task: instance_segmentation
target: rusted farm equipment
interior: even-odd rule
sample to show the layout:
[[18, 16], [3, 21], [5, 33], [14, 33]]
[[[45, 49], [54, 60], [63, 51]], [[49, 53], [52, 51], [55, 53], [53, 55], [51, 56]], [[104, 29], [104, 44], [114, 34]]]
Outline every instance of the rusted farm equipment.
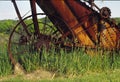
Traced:
[[[28, 16], [23, 19], [22, 18], [21, 16], [15, 0], [12, 0], [13, 3], [19, 19], [19, 23], [15, 26], [11, 34], [9, 39], [8, 50], [9, 56], [11, 60], [14, 65], [17, 63], [14, 57], [13, 58], [13, 54], [17, 55], [19, 54], [23, 54], [27, 52], [31, 52], [36, 49], [39, 50], [43, 45], [48, 48], [53, 45], [58, 45], [62, 47], [82, 47], [95, 49], [99, 48], [107, 50], [119, 50], [120, 46], [119, 41], [120, 43], [120, 33], [119, 28], [115, 23], [110, 17], [111, 13], [110, 9], [106, 7], [101, 8], [101, 9], [95, 5], [93, 0], [84, 1], [78, 0], [30, 0], [30, 3], [32, 15]], [[44, 22], [37, 19], [37, 15], [44, 15], [46, 16]], [[37, 13], [36, 10], [36, 2], [40, 8], [45, 12], [43, 13]], [[31, 17], [33, 19], [32, 20], [31, 24], [27, 25], [25, 22], [26, 19]], [[47, 18], [52, 22], [54, 26], [49, 25], [48, 22]], [[14, 49], [20, 50], [18, 51], [14, 51]], [[88, 3], [90, 4], [85, 4]], [[21, 25], [22, 27], [19, 26]]]

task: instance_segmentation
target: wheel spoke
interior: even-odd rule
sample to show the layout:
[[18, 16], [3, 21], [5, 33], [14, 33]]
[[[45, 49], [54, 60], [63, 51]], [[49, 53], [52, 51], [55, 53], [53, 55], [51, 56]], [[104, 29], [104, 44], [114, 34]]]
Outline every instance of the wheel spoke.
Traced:
[[48, 21], [47, 17], [43, 18], [42, 20], [38, 19], [39, 27], [40, 34], [38, 38], [34, 33], [35, 32], [33, 22], [25, 23], [27, 24], [27, 28], [26, 29], [30, 34], [32, 36], [28, 36], [26, 32], [22, 26], [20, 25], [21, 23], [18, 24], [17, 27], [16, 26], [11, 34], [10, 41], [9, 39], [10, 44], [9, 44], [10, 46], [9, 53], [11, 56], [11, 52], [13, 57], [11, 58], [15, 58], [13, 59], [17, 61], [15, 62], [20, 62], [18, 61], [19, 59], [18, 55], [19, 56], [23, 56], [33, 54], [35, 52], [36, 54], [36, 50], [39, 54], [38, 50], [41, 50], [39, 49], [43, 47], [41, 46], [44, 46], [48, 48], [50, 48], [48, 47], [52, 44], [51, 43], [55, 44], [54, 43], [52, 39], [54, 38], [58, 38], [59, 33], [60, 34], [53, 25], [49, 22]]

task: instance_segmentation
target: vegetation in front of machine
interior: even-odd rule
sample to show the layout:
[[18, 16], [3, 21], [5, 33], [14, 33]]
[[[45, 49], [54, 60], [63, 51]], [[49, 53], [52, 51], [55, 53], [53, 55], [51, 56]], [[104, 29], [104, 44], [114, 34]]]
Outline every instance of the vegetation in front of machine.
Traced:
[[[72, 49], [70, 52], [69, 50], [69, 52], [63, 49], [56, 50], [54, 47], [50, 49], [52, 50], [46, 51], [44, 47], [43, 49], [40, 53], [36, 52], [30, 53], [28, 52], [17, 57], [18, 59], [18, 61], [20, 61], [27, 72], [31, 72], [37, 69], [44, 69], [55, 73], [57, 77], [58, 76], [63, 76], [67, 77], [72, 76], [82, 75], [87, 72], [91, 71], [92, 72], [104, 72], [113, 70], [118, 69], [120, 69], [120, 58], [119, 54], [120, 52], [113, 52], [111, 56], [110, 54], [112, 53], [108, 51], [105, 51], [102, 55], [101, 53], [94, 55], [96, 56], [91, 56], [85, 53], [85, 49], [83, 48]], [[12, 65], [11, 64], [8, 57], [7, 50], [7, 42], [3, 43], [5, 44], [1, 44], [0, 49], [0, 76], [11, 74], [13, 73]], [[1, 30], [1, 34], [8, 34], [10, 33], [5, 31], [7, 31], [6, 29], [11, 29], [12, 27], [10, 28], [6, 25], [5, 29], [6, 30]], [[14, 23], [9, 22], [10, 26], [11, 25]], [[1, 27], [2, 27], [3, 24], [1, 24]], [[13, 50], [16, 51], [16, 49]], [[1, 29], [3, 28], [0, 28]]]

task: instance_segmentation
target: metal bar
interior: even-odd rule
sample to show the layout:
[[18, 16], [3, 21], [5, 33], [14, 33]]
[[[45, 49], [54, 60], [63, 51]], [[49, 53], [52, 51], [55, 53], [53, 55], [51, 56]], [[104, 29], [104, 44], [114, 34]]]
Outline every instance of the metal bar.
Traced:
[[[15, 0], [11, 0], [13, 3], [15, 9], [18, 17], [20, 22], [21, 20], [23, 19], [22, 18], [17, 5]], [[27, 25], [22, 21], [21, 24], [23, 27], [28, 36], [30, 36], [30, 34], [27, 29]]]
[[32, 18], [34, 25], [35, 35], [39, 35], [40, 34], [39, 30], [38, 19], [37, 21], [36, 8], [36, 3], [35, 5], [36, 0], [30, 0], [31, 10], [32, 14]]

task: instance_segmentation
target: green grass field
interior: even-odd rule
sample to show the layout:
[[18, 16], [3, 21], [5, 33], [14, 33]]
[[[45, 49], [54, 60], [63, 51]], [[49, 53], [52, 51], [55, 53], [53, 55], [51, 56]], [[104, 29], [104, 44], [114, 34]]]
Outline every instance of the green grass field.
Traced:
[[113, 70], [111, 70], [104, 72], [96, 72], [98, 73], [94, 72], [90, 72], [90, 71], [83, 74], [77, 75], [79, 76], [69, 77], [59, 77], [52, 79], [53, 78], [45, 79], [46, 78], [42, 79], [40, 78], [38, 79], [39, 78], [34, 78], [30, 79], [24, 75], [20, 76], [21, 75], [15, 76], [9, 76], [1, 78], [0, 77], [0, 82], [120, 82], [119, 73], [120, 75], [120, 70], [119, 69], [117, 70], [118, 69], [111, 71]]
[[[0, 33], [0, 74], [0, 81], [3, 82], [26, 82], [34, 82], [38, 81], [43, 82], [98, 82], [120, 82], [120, 77], [119, 79], [120, 71], [120, 52], [113, 52], [113, 55], [111, 55], [111, 52], [107, 51], [101, 54], [102, 53], [96, 53], [96, 55], [92, 56], [91, 56], [86, 53], [84, 48], [79, 48], [73, 49], [70, 51], [69, 52], [65, 50], [61, 49], [60, 48], [57, 52], [53, 46], [49, 52], [45, 52], [47, 51], [43, 49], [41, 58], [40, 55], [40, 54], [36, 52], [31, 54], [31, 53], [28, 52], [17, 57], [18, 60], [21, 61], [21, 64], [26, 72], [26, 74], [24, 75], [14, 75], [14, 70], [8, 56], [7, 48], [8, 38], [9, 35], [5, 32], [2, 33]], [[37, 73], [33, 73], [37, 70], [41, 70], [40, 69], [44, 70]], [[28, 76], [29, 73], [32, 76]], [[17, 51], [15, 48], [14, 51]], [[51, 76], [48, 75], [50, 74]]]
[[[25, 54], [27, 55], [21, 56], [21, 57], [23, 61], [24, 61], [22, 65], [25, 69], [27, 72], [28, 73], [24, 75], [12, 75], [14, 70], [13, 71], [12, 66], [9, 60], [7, 52], [7, 46], [5, 43], [4, 45], [2, 44], [4, 46], [0, 46], [0, 56], [1, 54], [0, 61], [1, 59], [0, 66], [0, 72], [1, 78], [0, 76], [0, 81], [10, 81], [15, 82], [19, 81], [26, 82], [26, 81], [31, 82], [35, 81], [46, 82], [50, 82], [48, 81], [55, 82], [80, 82], [78, 81], [87, 82], [97, 82], [95, 81], [102, 82], [119, 82], [120, 80], [119, 76], [120, 72], [120, 58], [119, 53], [114, 52], [114, 55], [112, 59], [109, 55], [110, 54], [109, 52], [105, 52], [104, 55], [101, 55], [91, 56], [83, 52], [84, 49], [76, 49], [72, 51], [68, 52], [65, 51], [61, 49], [59, 52], [55, 52], [54, 49], [51, 52], [47, 53], [47, 52], [43, 50], [43, 53], [41, 61], [39, 58], [39, 54], [36, 53], [31, 55]], [[40, 77], [38, 80], [37, 76], [42, 72], [38, 72], [40, 73], [36, 74], [35, 73], [36, 77], [30, 79], [26, 78], [27, 74], [32, 73], [34, 71], [39, 69], [43, 69], [53, 75], [47, 79], [46, 80], [47, 76], [43, 78]], [[54, 79], [53, 77], [54, 75]], [[112, 61], [114, 62], [111, 62]], [[44, 77], [44, 74], [43, 75]]]

